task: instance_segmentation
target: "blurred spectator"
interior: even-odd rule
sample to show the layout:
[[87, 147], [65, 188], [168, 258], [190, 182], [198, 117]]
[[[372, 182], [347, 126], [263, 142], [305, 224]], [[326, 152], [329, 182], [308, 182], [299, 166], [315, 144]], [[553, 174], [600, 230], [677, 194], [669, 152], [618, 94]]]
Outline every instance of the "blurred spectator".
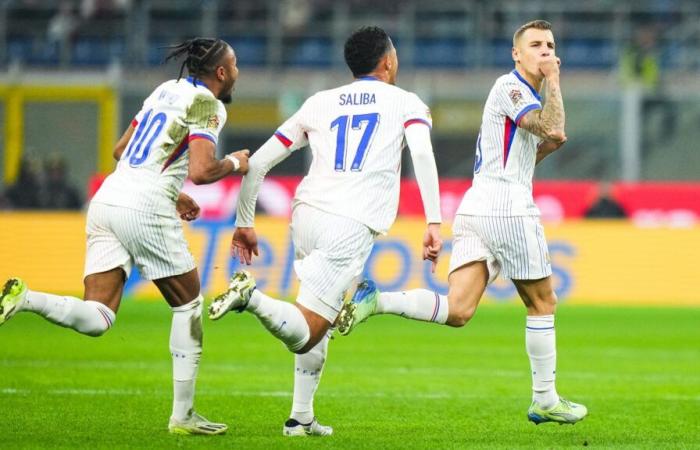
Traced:
[[283, 0], [280, 4], [280, 21], [286, 33], [297, 34], [307, 31], [308, 26], [311, 13], [311, 5], [309, 0]]
[[[648, 144], [659, 142], [673, 134], [676, 121], [673, 104], [667, 99], [664, 89], [661, 71], [661, 64], [659, 52], [657, 31], [655, 27], [647, 25], [636, 30], [634, 38], [630, 45], [624, 50], [620, 62], [620, 72], [624, 84], [637, 86], [642, 88], [642, 129], [645, 134], [644, 137], [643, 148], [648, 150]], [[660, 114], [661, 123], [654, 132], [653, 115], [657, 110]]]
[[82, 200], [80, 195], [75, 187], [71, 186], [67, 179], [67, 169], [65, 161], [60, 155], [53, 155], [44, 162], [44, 179], [41, 187], [39, 199], [40, 206], [45, 209], [73, 210], [82, 208]]
[[19, 209], [34, 209], [40, 207], [39, 193], [40, 189], [40, 185], [38, 177], [38, 164], [36, 160], [27, 158], [23, 158], [20, 164], [19, 173], [16, 182], [8, 188], [5, 194], [6, 199], [10, 208]]
[[57, 45], [61, 45], [71, 40], [78, 26], [78, 19], [74, 12], [73, 4], [68, 1], [62, 1], [56, 14], [49, 20], [47, 30], [47, 37], [49, 44]]
[[597, 200], [591, 205], [584, 215], [587, 218], [626, 218], [627, 214], [617, 201], [616, 201], [612, 195], [612, 187], [610, 183], [603, 182], [599, 186]]

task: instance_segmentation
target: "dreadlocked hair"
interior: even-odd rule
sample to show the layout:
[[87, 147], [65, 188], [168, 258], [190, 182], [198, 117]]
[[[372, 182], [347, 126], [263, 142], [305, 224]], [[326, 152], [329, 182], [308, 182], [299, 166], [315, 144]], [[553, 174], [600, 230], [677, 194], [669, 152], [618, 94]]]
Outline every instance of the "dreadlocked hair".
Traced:
[[220, 39], [198, 37], [187, 40], [177, 45], [166, 47], [171, 50], [165, 58], [165, 62], [174, 59], [178, 59], [184, 55], [186, 56], [180, 68], [178, 80], [182, 77], [185, 66], [188, 70], [188, 73], [196, 79], [201, 76], [213, 73], [228, 46], [226, 42]]

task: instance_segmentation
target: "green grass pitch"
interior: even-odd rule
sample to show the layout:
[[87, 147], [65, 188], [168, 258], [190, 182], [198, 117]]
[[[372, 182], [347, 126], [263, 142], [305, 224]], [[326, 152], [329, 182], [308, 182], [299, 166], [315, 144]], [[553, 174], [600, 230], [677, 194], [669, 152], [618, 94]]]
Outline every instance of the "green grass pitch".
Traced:
[[534, 425], [525, 420], [530, 396], [529, 366], [524, 347], [524, 309], [518, 306], [484, 305], [466, 328], [453, 329], [386, 316], [372, 319], [349, 337], [338, 337], [330, 343], [329, 358], [315, 404], [317, 417], [335, 427], [335, 435], [327, 438], [284, 438], [280, 432], [291, 403], [293, 357], [249, 315], [232, 315], [214, 323], [205, 319], [204, 353], [198, 383], [197, 410], [209, 418], [230, 424], [228, 435], [215, 437], [183, 437], [168, 435], [166, 426], [171, 404], [170, 356], [167, 348], [171, 313], [163, 302], [125, 301], [113, 330], [97, 340], [52, 325], [37, 316], [21, 313], [0, 329], [0, 448], [308, 448], [545, 448], [700, 448], [700, 309], [588, 307], [561, 305], [557, 314], [558, 356], [558, 390], [562, 395], [587, 405], [591, 415], [576, 426]]

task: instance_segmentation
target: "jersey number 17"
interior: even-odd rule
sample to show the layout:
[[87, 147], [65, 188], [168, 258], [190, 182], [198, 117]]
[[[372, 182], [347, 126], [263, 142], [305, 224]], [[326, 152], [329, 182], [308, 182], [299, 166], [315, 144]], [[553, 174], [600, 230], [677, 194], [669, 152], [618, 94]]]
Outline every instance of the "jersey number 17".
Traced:
[[380, 116], [379, 113], [369, 113], [350, 116], [346, 115], [342, 115], [336, 118], [330, 125], [331, 131], [337, 128], [335, 162], [335, 171], [346, 171], [346, 152], [348, 137], [348, 125], [350, 125], [352, 130], [361, 130], [365, 123], [364, 130], [350, 168], [351, 171], [361, 171], [368, 151], [376, 131]]

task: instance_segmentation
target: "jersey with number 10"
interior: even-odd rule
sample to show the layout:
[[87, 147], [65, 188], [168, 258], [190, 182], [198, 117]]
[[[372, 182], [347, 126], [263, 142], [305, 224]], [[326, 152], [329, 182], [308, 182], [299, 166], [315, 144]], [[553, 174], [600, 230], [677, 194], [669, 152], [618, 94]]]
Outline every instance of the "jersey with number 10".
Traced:
[[386, 233], [396, 218], [399, 197], [401, 156], [405, 144], [404, 131], [407, 126], [432, 126], [429, 109], [416, 95], [371, 77], [363, 77], [351, 83], [334, 89], [318, 92], [307, 100], [300, 109], [277, 130], [276, 137], [292, 151], [309, 144], [313, 158], [309, 171], [297, 188], [294, 202], [308, 204], [324, 211], [358, 220], [376, 232]]
[[216, 144], [220, 132], [226, 120], [226, 111], [222, 103], [200, 82], [190, 78], [168, 81], [158, 86], [144, 102], [143, 106], [132, 122], [135, 130], [123, 153], [115, 171], [105, 181], [92, 201], [164, 215], [175, 215], [175, 203], [187, 176], [189, 162], [188, 143], [196, 139], [207, 139]]

